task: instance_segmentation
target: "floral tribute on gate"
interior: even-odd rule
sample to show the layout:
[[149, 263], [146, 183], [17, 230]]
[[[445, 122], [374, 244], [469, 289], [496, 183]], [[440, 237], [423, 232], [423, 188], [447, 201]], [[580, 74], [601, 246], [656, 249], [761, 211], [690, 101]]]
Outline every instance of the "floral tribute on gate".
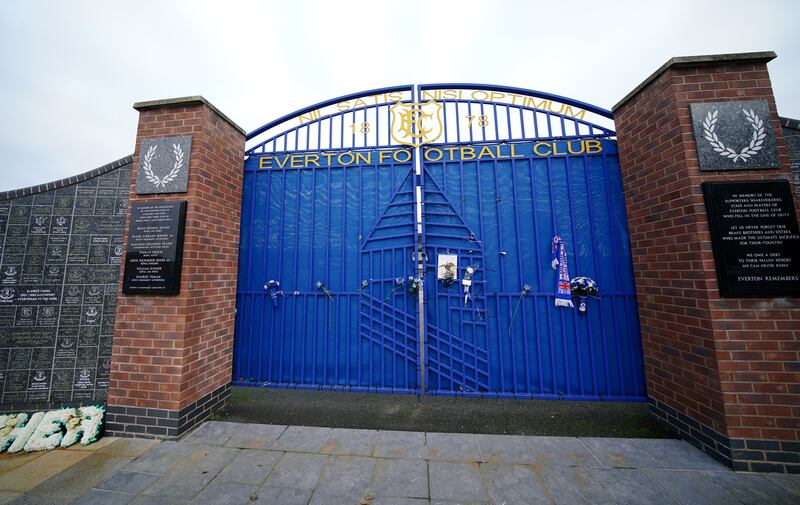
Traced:
[[413, 295], [417, 295], [421, 291], [423, 287], [423, 281], [421, 277], [408, 276], [408, 292]]
[[282, 291], [280, 286], [280, 282], [276, 280], [270, 280], [263, 286], [267, 294], [271, 299], [274, 307], [276, 308], [278, 305], [278, 298], [283, 295], [283, 291]]
[[30, 452], [54, 449], [58, 447], [66, 448], [79, 442], [84, 446], [99, 440], [105, 410], [103, 406], [98, 405], [75, 408], [68, 408], [44, 412], [36, 412], [29, 417], [27, 413], [8, 414], [0, 415], [0, 452], [16, 453], [20, 451]]
[[588, 277], [581, 277], [574, 277], [570, 282], [571, 292], [572, 295], [577, 297], [578, 301], [578, 309], [582, 312], [586, 312], [587, 308], [586, 302], [588, 297], [598, 297], [598, 290], [597, 283], [592, 279]]

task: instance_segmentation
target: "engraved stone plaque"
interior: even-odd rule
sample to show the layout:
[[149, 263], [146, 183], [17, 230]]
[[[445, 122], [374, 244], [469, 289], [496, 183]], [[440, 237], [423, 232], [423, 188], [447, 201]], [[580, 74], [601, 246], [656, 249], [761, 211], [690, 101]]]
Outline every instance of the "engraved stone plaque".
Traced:
[[746, 101], [691, 103], [690, 108], [700, 170], [733, 170], [777, 168], [779, 164], [771, 116], [766, 99]]
[[170, 193], [186, 193], [188, 186], [188, 175], [191, 151], [192, 136], [180, 136], [143, 140], [140, 147], [139, 162], [136, 184], [136, 193], [141, 194]]

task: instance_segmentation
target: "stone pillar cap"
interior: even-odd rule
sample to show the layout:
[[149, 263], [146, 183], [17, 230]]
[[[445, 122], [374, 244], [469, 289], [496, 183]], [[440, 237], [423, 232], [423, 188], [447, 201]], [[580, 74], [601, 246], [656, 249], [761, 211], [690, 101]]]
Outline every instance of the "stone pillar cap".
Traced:
[[200, 95], [192, 96], [172, 98], [148, 101], [143, 101], [134, 103], [133, 108], [138, 111], [147, 110], [157, 108], [163, 108], [178, 107], [202, 104], [206, 106], [213, 111], [229, 124], [242, 134], [246, 135], [245, 130], [239, 126], [206, 99]]
[[743, 63], [753, 62], [762, 63], [766, 63], [776, 58], [776, 53], [772, 51], [763, 51], [761, 52], [735, 53], [710, 55], [686, 56], [674, 57], [670, 59], [653, 73], [615, 105], [610, 109], [614, 112], [621, 107], [669, 68], [692, 67], [697, 67], [721, 64], [730, 62]]

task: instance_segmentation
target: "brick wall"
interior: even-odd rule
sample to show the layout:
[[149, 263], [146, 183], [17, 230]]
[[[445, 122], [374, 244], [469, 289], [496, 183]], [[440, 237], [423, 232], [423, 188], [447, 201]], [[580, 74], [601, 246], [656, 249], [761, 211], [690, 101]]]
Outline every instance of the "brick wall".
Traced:
[[[108, 402], [109, 410], [108, 431], [115, 434], [142, 434], [154, 436], [176, 436], [200, 421], [225, 400], [230, 383], [234, 321], [244, 148], [244, 132], [200, 97], [138, 104], [134, 106], [140, 113], [129, 198], [131, 203], [141, 202], [187, 200], [187, 209], [180, 293], [176, 296], [119, 295]], [[188, 190], [185, 194], [137, 195], [135, 189], [142, 140], [176, 135], [192, 135]]]
[[[636, 279], [648, 390], [653, 410], [665, 423], [711, 454], [739, 469], [800, 472], [800, 298], [742, 299], [720, 298], [701, 183], [707, 181], [790, 179], [788, 160], [766, 64], [775, 54], [755, 54], [673, 59], [614, 108]], [[779, 148], [780, 169], [700, 172], [688, 104], [692, 102], [767, 99]]]

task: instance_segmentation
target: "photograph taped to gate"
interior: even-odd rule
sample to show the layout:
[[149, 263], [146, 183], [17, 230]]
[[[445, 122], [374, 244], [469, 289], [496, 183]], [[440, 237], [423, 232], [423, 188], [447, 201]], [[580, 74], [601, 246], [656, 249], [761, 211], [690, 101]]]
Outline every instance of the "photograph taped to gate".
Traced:
[[457, 280], [458, 276], [457, 274], [458, 270], [458, 256], [450, 254], [440, 254], [437, 258], [438, 262], [437, 273], [437, 279], [447, 279], [451, 281]]

